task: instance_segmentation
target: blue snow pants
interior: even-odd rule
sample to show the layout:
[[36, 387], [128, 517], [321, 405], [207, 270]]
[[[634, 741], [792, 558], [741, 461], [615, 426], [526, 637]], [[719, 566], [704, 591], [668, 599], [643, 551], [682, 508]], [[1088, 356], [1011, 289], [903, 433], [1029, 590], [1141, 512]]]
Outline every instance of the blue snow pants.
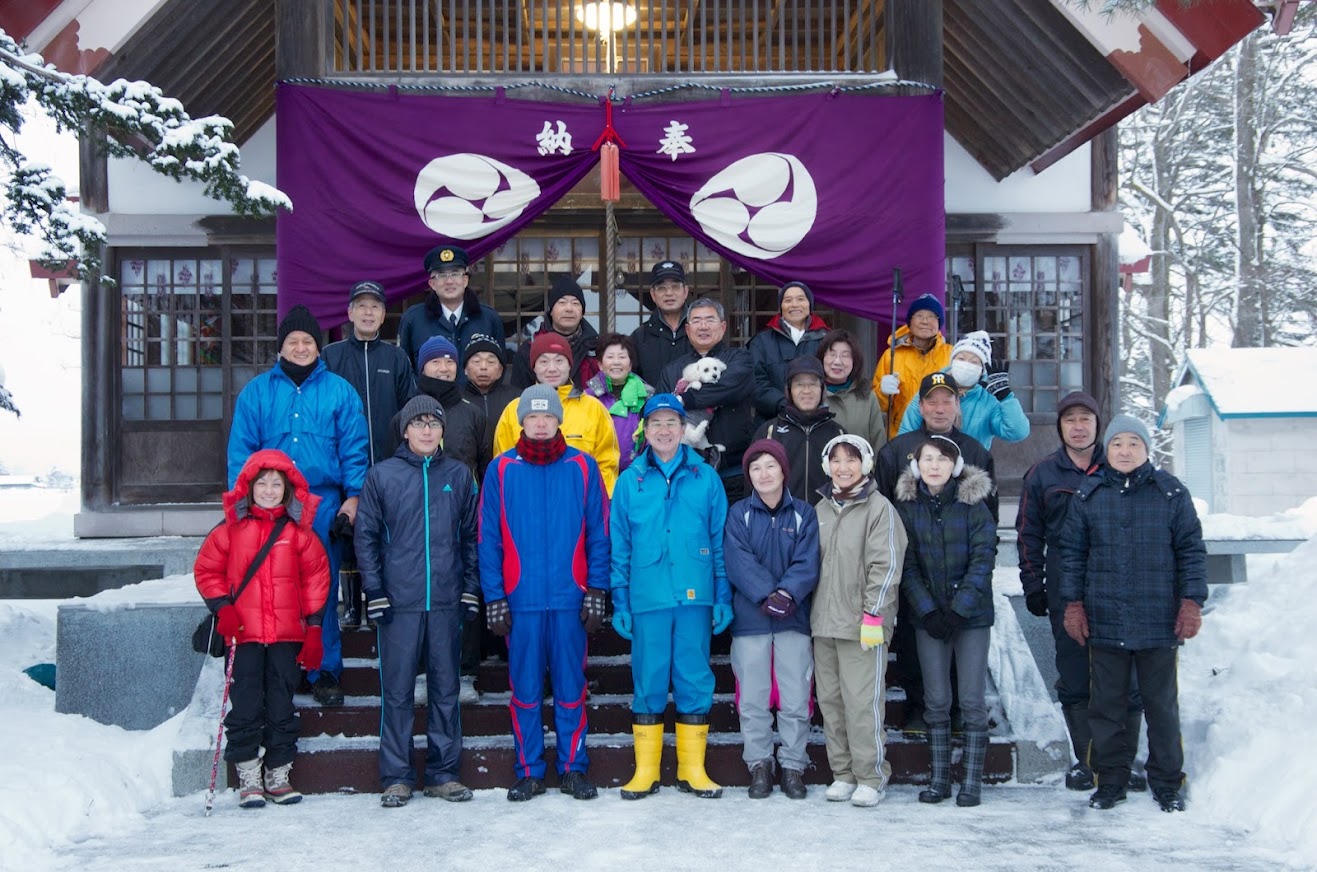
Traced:
[[400, 782], [414, 787], [417, 780], [412, 761], [412, 741], [417, 663], [424, 663], [427, 689], [427, 753], [424, 777], [424, 785], [436, 785], [459, 780], [462, 743], [458, 679], [461, 632], [461, 612], [455, 609], [441, 609], [425, 612], [395, 612], [390, 623], [378, 625], [378, 644], [381, 687], [381, 708], [379, 762], [381, 782], [384, 788]]
[[678, 714], [706, 715], [711, 707], [715, 681], [710, 662], [710, 649], [712, 633], [712, 608], [708, 606], [678, 606], [672, 608], [633, 614], [632, 670], [634, 690], [633, 714], [661, 715], [665, 711], [670, 687]]
[[[312, 528], [326, 550], [329, 564], [330, 583], [322, 625], [322, 641], [324, 653], [320, 670], [330, 673], [336, 680], [341, 676], [343, 666], [341, 640], [337, 609], [339, 598], [339, 569], [341, 561], [340, 544], [330, 542], [329, 531], [341, 505], [340, 492], [337, 487], [325, 489], [312, 489], [321, 499]], [[308, 681], [313, 685], [318, 678], [320, 671], [308, 672]]]
[[542, 707], [546, 668], [552, 681], [556, 738], [556, 769], [560, 776], [566, 771], [587, 772], [589, 762], [586, 747], [587, 726], [585, 669], [587, 637], [577, 609], [566, 610], [513, 611], [511, 632], [508, 637], [509, 655], [508, 665], [512, 696], [509, 706], [516, 754], [515, 769], [517, 778], [532, 777], [543, 779], [545, 772]]

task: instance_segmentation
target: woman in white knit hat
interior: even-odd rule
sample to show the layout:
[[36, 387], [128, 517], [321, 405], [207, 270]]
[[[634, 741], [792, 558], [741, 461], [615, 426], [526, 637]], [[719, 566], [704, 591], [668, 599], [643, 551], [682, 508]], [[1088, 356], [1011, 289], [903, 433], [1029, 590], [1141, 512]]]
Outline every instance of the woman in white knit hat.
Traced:
[[[995, 437], [1010, 442], [1021, 441], [1028, 437], [1030, 430], [1029, 422], [1018, 399], [1011, 390], [1006, 360], [993, 366], [990, 338], [986, 331], [973, 331], [960, 339], [953, 347], [950, 363], [946, 370], [959, 387], [961, 414], [960, 430], [990, 449]], [[902, 434], [919, 429], [923, 420], [917, 403], [912, 403], [905, 412], [898, 433]]]

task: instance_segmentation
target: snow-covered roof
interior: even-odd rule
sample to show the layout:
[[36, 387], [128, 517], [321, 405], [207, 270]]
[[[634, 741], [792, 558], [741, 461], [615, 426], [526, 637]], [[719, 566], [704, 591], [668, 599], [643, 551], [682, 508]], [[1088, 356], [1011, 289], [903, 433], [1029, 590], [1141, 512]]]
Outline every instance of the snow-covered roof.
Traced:
[[1317, 416], [1317, 380], [1310, 377], [1317, 368], [1317, 347], [1276, 347], [1254, 348], [1210, 347], [1188, 351], [1186, 364], [1175, 384], [1184, 384], [1190, 375], [1204, 390], [1217, 416], [1224, 418]]

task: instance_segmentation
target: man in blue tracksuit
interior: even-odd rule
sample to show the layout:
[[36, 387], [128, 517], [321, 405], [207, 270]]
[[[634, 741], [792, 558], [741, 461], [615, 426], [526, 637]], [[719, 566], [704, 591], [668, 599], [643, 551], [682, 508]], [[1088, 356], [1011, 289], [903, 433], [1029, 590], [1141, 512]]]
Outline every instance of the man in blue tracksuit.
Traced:
[[677, 787], [706, 799], [720, 797], [722, 788], [708, 777], [704, 764], [710, 710], [715, 682], [709, 659], [712, 635], [724, 631], [733, 620], [732, 591], [724, 565], [723, 540], [728, 501], [718, 474], [693, 448], [681, 443], [685, 414], [681, 401], [671, 393], [652, 396], [643, 407], [646, 446], [615, 484], [610, 527], [612, 554], [613, 627], [632, 642], [633, 708], [637, 763], [635, 777], [622, 788], [623, 799], [638, 799], [658, 790], [664, 712], [671, 686], [676, 707]]
[[445, 455], [442, 448], [444, 413], [439, 402], [421, 394], [408, 402], [397, 416], [403, 441], [394, 456], [372, 467], [363, 486], [354, 539], [370, 619], [378, 626], [381, 686], [380, 769], [384, 807], [398, 807], [409, 801], [416, 776], [411, 760], [415, 675], [418, 658], [426, 665], [428, 761], [424, 773], [425, 795], [453, 801], [467, 801], [473, 794], [458, 780], [462, 742], [458, 682], [462, 620], [476, 617], [478, 607], [477, 528], [477, 487], [468, 466]]
[[512, 694], [510, 709], [516, 754], [516, 782], [507, 793], [509, 801], [526, 801], [544, 792], [545, 761], [541, 710], [546, 669], [552, 679], [556, 733], [556, 759], [561, 791], [582, 800], [595, 798], [597, 790], [586, 776], [589, 761], [585, 743], [587, 733], [585, 667], [587, 635], [602, 625], [607, 594], [609, 553], [607, 496], [598, 467], [592, 457], [567, 445], [560, 430], [564, 411], [556, 389], [543, 384], [527, 388], [518, 400], [517, 417], [523, 431], [514, 447], [496, 456], [485, 471], [480, 508], [479, 565], [489, 630], [508, 639], [509, 676]]
[[[235, 403], [227, 450], [228, 483], [231, 490], [247, 458], [257, 449], [276, 448], [290, 457], [320, 500], [313, 527], [330, 559], [330, 588], [327, 601], [332, 609], [338, 601], [339, 551], [330, 545], [330, 526], [354, 523], [359, 495], [368, 466], [367, 428], [361, 400], [350, 383], [329, 371], [320, 355], [321, 335], [318, 323], [304, 306], [295, 306], [276, 328], [279, 358], [275, 366], [253, 378], [242, 390]], [[323, 622], [324, 654], [319, 672], [307, 673], [316, 699], [321, 705], [342, 705], [343, 695], [337, 680], [342, 671], [341, 637], [337, 618]]]

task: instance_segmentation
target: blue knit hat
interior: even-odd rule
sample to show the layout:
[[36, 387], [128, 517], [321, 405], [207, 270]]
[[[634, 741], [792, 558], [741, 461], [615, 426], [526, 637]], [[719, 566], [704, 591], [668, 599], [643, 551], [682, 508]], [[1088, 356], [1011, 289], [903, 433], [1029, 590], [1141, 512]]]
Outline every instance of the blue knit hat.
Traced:
[[926, 293], [916, 298], [907, 309], [905, 320], [907, 326], [918, 311], [930, 311], [936, 315], [940, 328], [944, 325], [945, 311], [941, 302], [931, 294]]
[[450, 340], [441, 336], [433, 336], [421, 345], [417, 355], [417, 372], [422, 372], [425, 366], [430, 360], [447, 357], [460, 364], [460, 356], [456, 347]]

